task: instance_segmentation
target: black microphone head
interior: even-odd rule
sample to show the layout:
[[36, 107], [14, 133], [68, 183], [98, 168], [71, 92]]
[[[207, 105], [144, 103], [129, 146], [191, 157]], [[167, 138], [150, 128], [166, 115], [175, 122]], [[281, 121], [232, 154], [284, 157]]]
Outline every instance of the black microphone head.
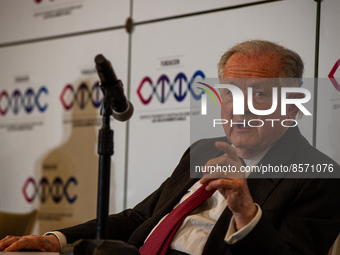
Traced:
[[96, 68], [98, 74], [102, 82], [115, 82], [118, 80], [112, 67], [110, 61], [105, 58], [102, 54], [98, 54], [95, 58]]
[[118, 80], [114, 72], [111, 64], [109, 60], [105, 59], [105, 58], [102, 54], [98, 54], [95, 58], [97, 72], [101, 80], [101, 87], [105, 95], [104, 100], [109, 103], [112, 110], [112, 114], [114, 118], [120, 121], [125, 121], [129, 119], [132, 115], [134, 110], [133, 106], [126, 98], [124, 94], [122, 81]]
[[98, 54], [95, 58], [95, 63], [98, 65], [103, 65], [106, 61], [105, 57], [101, 54]]

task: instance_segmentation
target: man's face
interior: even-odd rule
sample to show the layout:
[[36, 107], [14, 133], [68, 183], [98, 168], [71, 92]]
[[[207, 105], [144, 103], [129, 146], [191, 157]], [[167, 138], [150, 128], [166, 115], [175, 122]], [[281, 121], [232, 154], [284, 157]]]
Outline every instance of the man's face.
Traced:
[[[277, 108], [272, 114], [263, 116], [258, 116], [249, 111], [247, 101], [247, 87], [253, 87], [253, 105], [256, 110], [266, 110], [271, 108], [272, 104], [272, 87], [278, 87], [278, 85], [274, 83], [275, 79], [263, 79], [266, 78], [279, 78], [280, 64], [277, 55], [268, 53], [258, 56], [252, 55], [248, 56], [238, 53], [231, 56], [227, 62], [224, 71], [225, 83], [233, 84], [240, 88], [243, 92], [245, 104], [244, 109], [244, 115], [233, 115], [233, 100], [230, 91], [226, 89], [221, 89], [222, 102], [221, 117], [228, 120], [228, 124], [223, 125], [225, 133], [228, 139], [236, 148], [237, 152], [240, 157], [247, 158], [262, 151], [279, 139], [285, 132], [287, 128], [281, 125], [281, 120], [292, 117], [288, 111], [286, 116], [281, 116], [280, 98], [279, 87], [278, 89], [278, 104]], [[252, 119], [261, 119], [265, 124], [261, 127], [252, 127], [240, 125], [234, 125], [230, 126], [230, 119], [233, 122], [243, 122], [244, 118], [246, 122]], [[270, 121], [265, 121], [265, 119], [279, 119], [280, 121], [275, 121], [274, 124]], [[251, 125], [260, 125], [260, 122], [253, 121]], [[248, 78], [246, 79], [238, 79], [240, 78]]]

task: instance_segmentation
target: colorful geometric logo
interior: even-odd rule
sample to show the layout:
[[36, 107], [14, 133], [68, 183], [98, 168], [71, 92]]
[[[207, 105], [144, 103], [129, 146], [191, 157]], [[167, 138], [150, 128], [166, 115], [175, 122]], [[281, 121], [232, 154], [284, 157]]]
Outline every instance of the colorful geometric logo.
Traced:
[[77, 187], [78, 183], [77, 179], [73, 176], [69, 177], [65, 183], [62, 178], [58, 176], [54, 178], [53, 182], [50, 182], [48, 178], [44, 177], [41, 178], [40, 181], [36, 181], [33, 177], [29, 177], [24, 184], [22, 188], [22, 192], [25, 199], [28, 203], [33, 203], [36, 198], [40, 200], [40, 202], [45, 203], [50, 197], [56, 203], [60, 203], [64, 196], [68, 203], [73, 204], [77, 199], [77, 194], [69, 194], [72, 193], [71, 189]]
[[330, 72], [328, 76], [329, 78], [336, 90], [340, 91], [340, 86], [336, 79], [335, 80], [334, 75], [340, 65], [340, 58], [335, 64]]
[[83, 110], [90, 103], [92, 104], [94, 108], [98, 108], [101, 106], [102, 96], [103, 98], [102, 92], [99, 85], [99, 80], [92, 85], [92, 87], [87, 85], [89, 84], [84, 82], [80, 83], [80, 85], [75, 89], [73, 84], [66, 84], [63, 89], [59, 97], [61, 103], [65, 110], [69, 110], [73, 107], [75, 102], [79, 107], [79, 108]]
[[48, 107], [48, 103], [44, 103], [44, 98], [48, 95], [48, 91], [47, 87], [43, 86], [36, 91], [32, 87], [27, 88], [25, 92], [20, 89], [16, 89], [11, 93], [3, 89], [0, 93], [0, 116], [5, 115], [11, 110], [16, 116], [22, 108], [28, 114], [32, 113], [35, 107], [40, 113], [45, 112]]
[[198, 101], [201, 97], [201, 94], [196, 94], [191, 85], [193, 84], [196, 78], [204, 79], [205, 75], [201, 70], [197, 70], [190, 79], [187, 75], [181, 72], [176, 75], [172, 82], [166, 74], [161, 74], [156, 83], [148, 76], [144, 77], [138, 87], [136, 92], [140, 100], [144, 105], [148, 105], [151, 101], [154, 98], [163, 104], [172, 96], [177, 102], [181, 102], [185, 99], [187, 95], [191, 94], [194, 99]]

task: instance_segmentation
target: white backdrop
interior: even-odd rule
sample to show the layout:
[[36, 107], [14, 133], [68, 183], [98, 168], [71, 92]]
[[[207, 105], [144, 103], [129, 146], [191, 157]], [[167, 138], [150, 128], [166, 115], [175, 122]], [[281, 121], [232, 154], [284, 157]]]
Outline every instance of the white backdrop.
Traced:
[[[336, 67], [340, 65], [340, 49], [339, 45], [340, 37], [340, 31], [332, 29], [338, 22], [334, 15], [340, 12], [340, 2], [336, 1], [328, 1], [322, 4], [321, 13], [321, 30], [319, 76], [322, 80], [318, 88], [318, 104], [317, 129], [317, 148], [325, 153], [340, 163], [340, 149], [339, 136], [340, 114], [340, 91], [337, 90], [329, 78], [330, 75], [336, 79], [333, 83], [340, 84], [340, 67]], [[335, 70], [331, 73], [333, 69]]]
[[174, 16], [182, 15], [186, 15], [197, 12], [211, 11], [215, 9], [235, 6], [259, 2], [264, 2], [260, 0], [240, 0], [234, 1], [216, 0], [212, 1], [196, 0], [183, 1], [179, 0], [168, 1], [164, 0], [140, 0], [133, 2], [133, 17], [136, 22], [140, 22], [152, 20], [157, 19], [162, 19]]
[[92, 0], [29, 0], [25, 1], [17, 0], [1, 0], [0, 30], [1, 32], [0, 43], [34, 39], [39, 38], [92, 30], [124, 25], [126, 19], [129, 15], [129, 10], [130, 6], [129, 1], [121, 0], [100, 0], [100, 3]]
[[[97, 131], [101, 124], [101, 118], [99, 114], [99, 108], [93, 105], [86, 88], [90, 91], [99, 79], [94, 68], [94, 56], [99, 53], [103, 53], [107, 58], [112, 59], [112, 63], [116, 68], [117, 75], [126, 83], [127, 77], [127, 63], [128, 37], [124, 31], [112, 31], [11, 47], [0, 48], [1, 59], [11, 60], [0, 69], [1, 83], [1, 91], [6, 91], [10, 97], [2, 96], [1, 101], [1, 109], [7, 112], [1, 116], [0, 122], [1, 152], [0, 156], [1, 166], [0, 200], [1, 210], [14, 211], [24, 211], [34, 207], [40, 209], [40, 219], [44, 221], [40, 225], [40, 232], [82, 222], [96, 216], [98, 162], [97, 151]], [[112, 125], [115, 131], [115, 145], [117, 149], [112, 161], [111, 212], [115, 212], [123, 209], [124, 166], [125, 152], [125, 123], [119, 123], [113, 120]], [[42, 87], [48, 92], [41, 92], [38, 101], [42, 107], [46, 105], [46, 110], [40, 113], [36, 103], [32, 111], [28, 113], [18, 99], [19, 112], [14, 114], [15, 107], [8, 107], [10, 98], [14, 98], [13, 91], [20, 90], [27, 106], [34, 105], [34, 100], [29, 104], [29, 96], [26, 92], [28, 88], [32, 88], [37, 96]], [[68, 201], [62, 189], [66, 186], [71, 200], [76, 195], [77, 199], [73, 202]], [[38, 183], [45, 177], [53, 190], [49, 192], [47, 186]], [[61, 178], [62, 184], [52, 184], [57, 177]], [[79, 89], [81, 84], [86, 85], [85, 90]], [[76, 178], [67, 185], [67, 181], [72, 177]], [[96, 94], [92, 93], [92, 98], [97, 101]], [[39, 192], [34, 190], [35, 185]], [[110, 46], [105, 42], [111, 42]], [[41, 194], [46, 192], [45, 196]]]

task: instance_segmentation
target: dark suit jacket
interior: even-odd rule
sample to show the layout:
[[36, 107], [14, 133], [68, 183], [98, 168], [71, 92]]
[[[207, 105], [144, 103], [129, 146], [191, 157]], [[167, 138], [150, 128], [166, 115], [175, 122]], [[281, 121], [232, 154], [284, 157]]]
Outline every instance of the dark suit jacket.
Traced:
[[[232, 245], [227, 244], [224, 240], [232, 214], [227, 207], [218, 220], [210, 235], [204, 248], [203, 254], [316, 254], [326, 254], [340, 231], [340, 179], [293, 179], [279, 178], [271, 179], [247, 178], [248, 186], [254, 201], [261, 206], [263, 213], [261, 219], [254, 229], [243, 239]], [[184, 154], [179, 164], [171, 176], [153, 193], [135, 207], [109, 217], [109, 238], [121, 240], [140, 248], [150, 232], [163, 216], [169, 213], [187, 191], [198, 179], [190, 179], [189, 169], [190, 165], [190, 155], [201, 155], [191, 159], [191, 165], [204, 165], [208, 159], [221, 155], [220, 151], [214, 147], [215, 140], [226, 140], [226, 138], [204, 139], [194, 144]], [[259, 164], [288, 165], [295, 163], [307, 162], [313, 164], [329, 163], [334, 164], [334, 171], [340, 171], [338, 164], [312, 147], [300, 133], [298, 128], [289, 128], [285, 135], [275, 143]], [[73, 242], [79, 239], [94, 239], [96, 234], [96, 221], [94, 220], [77, 226], [61, 230], [66, 236], [69, 243]]]

